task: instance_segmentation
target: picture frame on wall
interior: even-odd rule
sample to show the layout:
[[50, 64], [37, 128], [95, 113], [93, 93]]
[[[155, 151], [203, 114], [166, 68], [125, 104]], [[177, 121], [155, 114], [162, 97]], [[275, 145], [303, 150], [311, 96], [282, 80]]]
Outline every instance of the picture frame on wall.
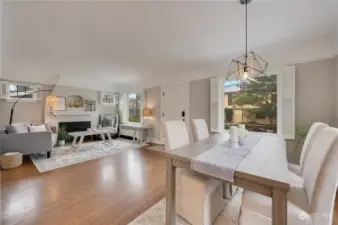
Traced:
[[57, 103], [53, 106], [52, 107], [52, 111], [66, 111], [66, 99], [65, 97], [57, 96]]
[[118, 104], [118, 95], [119, 97], [118, 93], [113, 93], [101, 92], [101, 103], [102, 105], [111, 106]]

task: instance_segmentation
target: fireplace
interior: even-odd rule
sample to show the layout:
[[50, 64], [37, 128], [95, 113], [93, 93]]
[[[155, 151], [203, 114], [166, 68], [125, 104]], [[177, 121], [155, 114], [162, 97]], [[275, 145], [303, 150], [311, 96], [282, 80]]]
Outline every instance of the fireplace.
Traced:
[[[65, 128], [68, 133], [72, 132], [85, 131], [89, 128], [91, 128], [91, 122], [89, 121], [79, 121], [77, 122], [59, 122], [59, 127], [61, 126], [65, 127]], [[72, 142], [73, 138], [73, 137], [68, 135], [68, 139], [67, 137], [66, 142]], [[90, 140], [91, 137], [86, 136], [84, 140]]]
[[85, 131], [88, 129], [86, 128], [91, 128], [91, 122], [89, 121], [80, 121], [78, 122], [59, 122], [59, 127], [62, 126], [64, 126], [65, 127], [67, 132], [69, 133], [70, 132]]

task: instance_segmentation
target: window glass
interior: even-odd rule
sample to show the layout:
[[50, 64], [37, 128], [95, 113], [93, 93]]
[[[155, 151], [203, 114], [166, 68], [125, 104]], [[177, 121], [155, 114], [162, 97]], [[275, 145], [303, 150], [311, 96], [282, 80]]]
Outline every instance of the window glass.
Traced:
[[230, 125], [246, 124], [246, 128], [250, 131], [262, 132], [277, 133], [277, 75], [272, 75], [270, 76], [265, 76], [259, 77], [254, 80], [246, 80], [239, 83], [235, 82], [225, 82], [224, 87], [225, 91], [224, 94], [225, 99], [224, 103], [225, 125], [225, 129], [228, 129]]
[[28, 98], [33, 98], [33, 94], [29, 94], [29, 93], [34, 91], [33, 86], [18, 85], [10, 84], [9, 87], [9, 97], [12, 98], [21, 98], [19, 97]]
[[128, 118], [128, 122], [133, 122], [137, 123], [141, 122], [141, 97], [140, 93], [130, 93], [132, 94], [128, 94], [128, 106], [129, 114], [128, 112], [129, 117]]

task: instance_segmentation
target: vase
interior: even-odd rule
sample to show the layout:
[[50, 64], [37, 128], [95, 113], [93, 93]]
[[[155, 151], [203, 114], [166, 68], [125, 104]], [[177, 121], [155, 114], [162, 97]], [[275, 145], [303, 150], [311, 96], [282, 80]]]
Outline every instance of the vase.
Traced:
[[64, 146], [65, 144], [65, 140], [59, 140], [58, 143], [59, 146]]

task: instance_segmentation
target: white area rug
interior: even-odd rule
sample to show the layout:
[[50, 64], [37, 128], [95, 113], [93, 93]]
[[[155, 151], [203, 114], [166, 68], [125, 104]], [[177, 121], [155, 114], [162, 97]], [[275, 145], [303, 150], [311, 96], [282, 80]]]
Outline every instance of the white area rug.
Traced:
[[44, 172], [75, 164], [82, 162], [91, 160], [106, 156], [115, 154], [119, 153], [123, 151], [129, 150], [138, 147], [128, 140], [124, 140], [118, 139], [116, 140], [112, 140], [112, 142], [98, 142], [86, 143], [82, 144], [80, 150], [78, 150], [71, 146], [66, 146], [58, 147], [54, 148], [49, 159], [48, 157], [47, 159], [46, 154], [34, 154], [30, 156], [31, 159], [40, 173]]
[[[238, 225], [239, 221], [241, 201], [243, 190], [239, 188], [236, 193], [231, 200], [224, 200], [224, 209], [217, 218], [214, 225]], [[166, 205], [165, 199], [161, 200], [131, 222], [127, 225], [165, 225], [165, 221]], [[179, 216], [177, 216], [177, 225], [192, 225]]]

